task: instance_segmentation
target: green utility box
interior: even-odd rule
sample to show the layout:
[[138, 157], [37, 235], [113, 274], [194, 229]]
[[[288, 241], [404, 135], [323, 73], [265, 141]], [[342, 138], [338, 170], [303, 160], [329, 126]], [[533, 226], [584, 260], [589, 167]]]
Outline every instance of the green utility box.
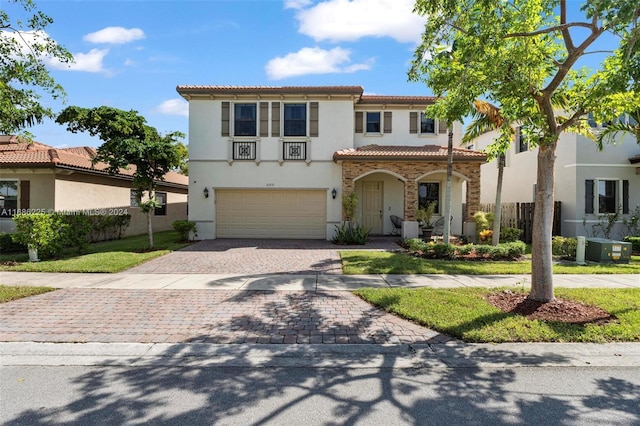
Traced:
[[587, 238], [586, 241], [585, 258], [589, 261], [601, 263], [629, 263], [630, 260], [632, 244], [628, 242], [617, 241], [600, 238]]

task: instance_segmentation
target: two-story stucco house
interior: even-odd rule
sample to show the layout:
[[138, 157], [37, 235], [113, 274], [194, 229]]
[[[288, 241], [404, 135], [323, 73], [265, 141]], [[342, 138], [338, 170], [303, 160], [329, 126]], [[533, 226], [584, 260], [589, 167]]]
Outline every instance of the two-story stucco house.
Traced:
[[[447, 135], [446, 124], [425, 117], [422, 111], [436, 99], [431, 97], [363, 95], [363, 88], [358, 86], [304, 87], [178, 86], [177, 90], [189, 103], [189, 145], [190, 149], [189, 218], [198, 224], [198, 238], [295, 238], [332, 239], [336, 225], [342, 221], [342, 195], [355, 191], [360, 201], [355, 220], [370, 229], [373, 235], [391, 234], [394, 229], [389, 216], [397, 215], [414, 225], [417, 206], [434, 200], [438, 203], [437, 214], [442, 214], [446, 179]], [[480, 165], [487, 159], [483, 153], [455, 148], [452, 199], [452, 233], [462, 233], [464, 219], [470, 219], [478, 207], [480, 199]], [[458, 123], [453, 128], [455, 146], [459, 145], [462, 124]]]
[[[596, 225], [602, 222], [601, 215], [618, 212], [622, 214], [611, 233], [611, 238], [620, 238], [626, 231], [621, 219], [628, 216], [640, 202], [640, 146], [632, 135], [620, 136], [620, 143], [605, 145], [604, 151], [598, 151], [595, 141], [586, 137], [572, 133], [564, 133], [560, 136], [556, 153], [555, 182], [555, 200], [561, 202], [561, 235], [568, 237], [579, 236], [602, 236], [602, 228]], [[506, 154], [502, 192], [502, 202], [533, 202], [535, 198], [535, 190], [537, 166], [537, 148], [530, 149], [526, 137], [522, 137], [520, 129], [516, 128], [515, 142]], [[493, 203], [495, 199], [498, 169], [496, 160], [482, 165], [482, 203]], [[497, 133], [493, 131], [484, 134], [473, 142], [475, 149], [483, 149], [495, 139]]]

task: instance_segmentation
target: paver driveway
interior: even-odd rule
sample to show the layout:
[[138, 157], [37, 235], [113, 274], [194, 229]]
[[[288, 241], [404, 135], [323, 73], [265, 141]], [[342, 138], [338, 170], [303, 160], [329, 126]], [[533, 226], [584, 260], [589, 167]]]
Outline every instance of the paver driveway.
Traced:
[[70, 288], [0, 304], [0, 341], [71, 342], [124, 342], [155, 343], [170, 342], [303, 344], [316, 343], [427, 343], [448, 341], [449, 337], [388, 314], [371, 306], [349, 292], [201, 290], [143, 290]]
[[391, 237], [372, 238], [365, 246], [337, 246], [328, 241], [318, 240], [272, 240], [250, 239], [227, 239], [205, 240], [183, 249], [145, 263], [126, 272], [132, 273], [200, 273], [225, 274], [342, 274], [339, 250], [359, 249], [398, 250], [397, 238]]

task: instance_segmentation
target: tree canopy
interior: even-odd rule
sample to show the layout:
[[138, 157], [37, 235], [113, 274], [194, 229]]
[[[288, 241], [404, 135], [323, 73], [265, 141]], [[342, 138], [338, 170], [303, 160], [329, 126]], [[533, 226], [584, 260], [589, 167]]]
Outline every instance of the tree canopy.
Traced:
[[[409, 74], [410, 79], [423, 81], [442, 99], [431, 109], [431, 113], [440, 117], [454, 117], [471, 113], [474, 99], [482, 98], [498, 106], [505, 121], [520, 123], [532, 145], [538, 147], [536, 206], [532, 250], [532, 300], [547, 301], [553, 299], [551, 241], [555, 153], [560, 133], [569, 131], [588, 135], [587, 114], [592, 113], [603, 122], [638, 108], [636, 93], [640, 79], [640, 44], [639, 39], [640, 0], [586, 0], [577, 11], [576, 3], [565, 0], [516, 0], [504, 1], [474, 0], [416, 0], [415, 11], [426, 18], [422, 42], [416, 50]], [[580, 60], [588, 55], [601, 59], [595, 70], [582, 68]], [[595, 43], [609, 36], [607, 51], [603, 51]]]
[[46, 27], [53, 23], [53, 19], [37, 9], [32, 0], [5, 0], [5, 3], [20, 5], [29, 18], [25, 20], [11, 18], [5, 6], [0, 11], [0, 134], [12, 135], [21, 133], [22, 129], [40, 123], [46, 118], [53, 118], [54, 114], [50, 108], [43, 106], [40, 102], [42, 91], [55, 99], [64, 98], [65, 92], [49, 73], [45, 65], [45, 58], [66, 63], [73, 61], [72, 55], [64, 48], [51, 39], [45, 31]]
[[110, 107], [86, 108], [71, 106], [64, 109], [56, 119], [57, 124], [67, 124], [67, 130], [74, 133], [86, 132], [101, 139], [103, 143], [97, 150], [93, 163], [103, 162], [107, 164], [109, 173], [114, 174], [133, 166], [133, 185], [139, 195], [148, 192], [148, 201], [139, 205], [148, 216], [149, 247], [153, 247], [153, 238], [151, 220], [151, 212], [156, 205], [154, 193], [158, 181], [164, 180], [164, 176], [169, 172], [179, 167], [181, 162], [178, 139], [186, 136], [180, 132], [172, 132], [161, 136], [156, 129], [146, 124], [146, 119], [133, 110], [125, 111]]

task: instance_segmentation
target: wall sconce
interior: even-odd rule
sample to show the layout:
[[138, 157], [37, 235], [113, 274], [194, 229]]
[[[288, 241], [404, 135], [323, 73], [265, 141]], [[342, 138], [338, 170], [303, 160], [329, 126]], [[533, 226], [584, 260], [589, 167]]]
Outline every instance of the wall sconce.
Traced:
[[203, 193], [204, 193], [204, 197], [207, 198], [209, 197], [209, 191], [207, 187], [205, 187]]
[[333, 190], [331, 192], [332, 198], [335, 199], [336, 199], [337, 193], [337, 191], [334, 187]]

